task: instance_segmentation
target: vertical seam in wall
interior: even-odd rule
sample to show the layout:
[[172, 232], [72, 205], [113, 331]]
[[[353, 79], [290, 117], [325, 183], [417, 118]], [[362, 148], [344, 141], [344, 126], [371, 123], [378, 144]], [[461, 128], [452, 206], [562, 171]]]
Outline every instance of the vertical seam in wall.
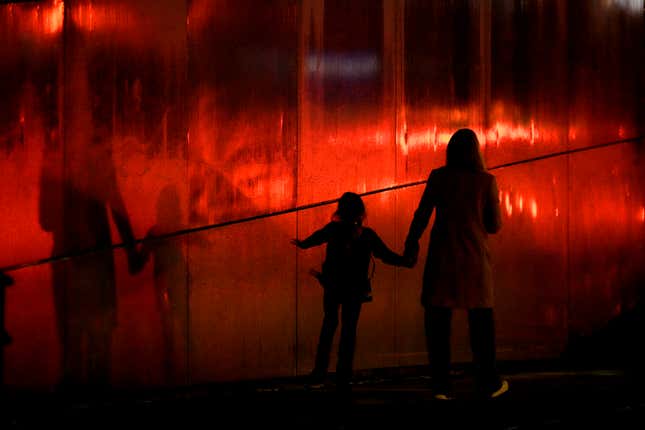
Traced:
[[[293, 348], [294, 354], [294, 375], [297, 376], [299, 371], [298, 340], [298, 336], [299, 304], [299, 293], [298, 282], [299, 264], [298, 247], [294, 246], [295, 263], [294, 282], [295, 303], [294, 328], [294, 344]], [[295, 232], [294, 237], [298, 238], [299, 214], [300, 211], [296, 211], [295, 216]], [[298, 137], [296, 137], [296, 147], [298, 150]], [[296, 165], [296, 182], [297, 180], [297, 173], [298, 169]], [[298, 162], [298, 156], [296, 156], [296, 162]], [[296, 193], [296, 199], [297, 197], [297, 191]]]
[[[63, 187], [66, 179], [67, 166], [66, 145], [67, 140], [66, 113], [66, 107], [67, 103], [66, 96], [66, 85], [68, 62], [67, 40], [69, 36], [69, 22], [70, 6], [67, 2], [63, 2], [63, 33], [61, 42], [62, 46], [62, 64], [61, 71], [62, 75], [59, 80], [62, 86], [62, 102], [60, 106], [62, 113], [60, 117], [61, 137], [59, 144], [62, 157], [62, 168], [60, 172]], [[63, 347], [60, 356], [64, 362], [61, 363], [63, 380], [65, 377], [65, 363], [68, 353], [67, 348]], [[62, 332], [63, 342], [67, 337], [68, 333], [67, 324], [63, 324]], [[64, 303], [61, 312], [66, 321], [68, 320], [67, 307]], [[66, 219], [65, 210], [65, 204], [61, 204], [61, 213], [62, 219]], [[67, 274], [65, 271], [63, 277], [63, 282], [67, 282]], [[56, 263], [51, 263], [51, 270]]]
[[[192, 381], [191, 366], [191, 351], [190, 347], [191, 341], [191, 332], [190, 328], [191, 322], [191, 311], [190, 300], [191, 280], [190, 273], [191, 269], [190, 258], [190, 235], [187, 235], [185, 243], [186, 256], [185, 257], [186, 264], [185, 277], [185, 306], [186, 310], [185, 327], [186, 338], [185, 341], [185, 373], [184, 377], [187, 385], [190, 385]], [[185, 149], [184, 153], [185, 161], [185, 175], [186, 185], [188, 189], [186, 195], [186, 206], [190, 213], [190, 195], [189, 165], [190, 143], [189, 138], [190, 122], [188, 119], [186, 105], [183, 103], [183, 115], [186, 122], [184, 138], [185, 142]], [[188, 96], [187, 91], [190, 54], [189, 30], [188, 26], [189, 0], [185, 3], [186, 7], [185, 14], [186, 18], [185, 23], [186, 29], [185, 33], [186, 37], [185, 39], [186, 49], [185, 68], [183, 74], [184, 86], [184, 101]], [[187, 220], [191, 214], [187, 213]]]
[[[566, 326], [566, 337], [569, 339], [571, 327], [571, 296], [572, 294], [571, 269], [571, 215], [572, 217], [571, 192], [572, 183], [571, 176], [571, 154], [567, 154], [566, 164], [567, 188], [567, 207], [566, 230], [566, 287], [567, 291], [566, 314], [566, 318], [565, 322]], [[567, 136], [567, 146], [569, 146], [569, 140]]]
[[[571, 270], [571, 222], [572, 210], [571, 197], [572, 193], [571, 191], [572, 185], [571, 170], [572, 154], [567, 154], [566, 162], [567, 192], [566, 198], [567, 200], [566, 236], [566, 287], [567, 291], [566, 314], [566, 318], [565, 322], [566, 326], [566, 331], [567, 339], [570, 335], [571, 325], [571, 297], [572, 293]], [[570, 144], [569, 139], [567, 135], [567, 148]], [[567, 120], [568, 123], [567, 130], [570, 126], [569, 117]]]
[[[405, 84], [405, 20], [406, 0], [401, 0], [401, 6], [396, 8], [395, 35], [396, 44], [395, 49], [394, 100], [394, 149], [395, 171], [395, 181], [399, 182], [399, 176], [400, 172], [399, 165], [399, 150], [398, 133], [401, 125], [399, 121], [400, 115], [400, 109], [404, 108], [405, 92], [404, 86]], [[393, 321], [394, 336], [393, 337], [393, 351], [395, 354], [397, 366], [401, 366], [401, 359], [402, 355], [399, 333], [400, 325], [399, 316], [400, 294], [401, 289], [400, 278], [401, 269], [396, 267], [395, 274], [395, 279]], [[394, 192], [394, 213], [395, 239], [402, 232], [399, 227], [399, 203], [398, 192]]]
[[[566, 201], [567, 208], [565, 228], [566, 232], [566, 249], [565, 247], [566, 257], [565, 261], [566, 267], [566, 305], [565, 332], [565, 340], [567, 344], [571, 334], [571, 274], [571, 218], [572, 214], [571, 195], [571, 154], [567, 152], [566, 159]], [[567, 72], [566, 76], [567, 84], [567, 108], [568, 110], [566, 120], [566, 147], [567, 151], [571, 151], [571, 145], [569, 132], [571, 127], [571, 107], [570, 86], [575, 65], [570, 62], [570, 51], [571, 47], [568, 33], [569, 27], [569, 7], [565, 9], [566, 30], [567, 52], [566, 50], [567, 62]]]
[[[393, 29], [394, 45], [392, 48], [392, 54], [391, 58], [393, 71], [392, 75], [392, 79], [389, 83], [392, 87], [392, 99], [393, 107], [392, 111], [393, 119], [392, 130], [393, 134], [394, 170], [394, 182], [398, 183], [398, 147], [397, 143], [398, 133], [398, 113], [399, 109], [398, 98], [399, 93], [398, 88], [399, 69], [398, 65], [399, 53], [399, 30], [398, 21], [399, 23], [398, 9], [394, 3], [394, 18]], [[399, 269], [394, 267], [394, 287], [392, 293], [393, 304], [392, 315], [392, 348], [397, 365], [399, 364], [397, 350], [398, 341], [397, 336], [397, 313], [399, 284], [398, 279]], [[394, 239], [398, 238], [397, 215], [397, 194], [395, 191], [394, 196], [394, 211], [393, 215], [394, 221]], [[384, 20], [387, 19], [385, 7], [384, 9]]]
[[[295, 126], [295, 170], [294, 174], [295, 180], [294, 194], [295, 206], [298, 207], [299, 192], [299, 174], [301, 127], [301, 99], [300, 101], [301, 81], [304, 78], [302, 70], [303, 66], [303, 59], [304, 39], [305, 35], [303, 25], [303, 7], [301, 1], [296, 4], [296, 30], [298, 34], [298, 42], [296, 68], [296, 88], [295, 101], [296, 105]], [[293, 364], [294, 368], [294, 375], [297, 376], [299, 371], [298, 336], [299, 303], [298, 284], [298, 273], [299, 269], [298, 258], [298, 247], [294, 247], [295, 262], [294, 285], [295, 304], [294, 311], [294, 342], [293, 346], [294, 360]], [[299, 215], [300, 211], [295, 211], [295, 228], [294, 237], [298, 239]]]

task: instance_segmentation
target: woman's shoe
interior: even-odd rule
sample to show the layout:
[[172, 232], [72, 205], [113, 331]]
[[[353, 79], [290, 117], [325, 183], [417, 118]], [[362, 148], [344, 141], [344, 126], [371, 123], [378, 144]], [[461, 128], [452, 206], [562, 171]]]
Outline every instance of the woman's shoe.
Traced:
[[490, 394], [490, 399], [496, 398], [502, 395], [507, 392], [508, 392], [509, 388], [509, 385], [507, 380], [502, 380], [501, 385], [498, 389]]
[[316, 371], [312, 371], [309, 375], [306, 382], [306, 386], [311, 389], [318, 389], [323, 387], [326, 379], [326, 375]]

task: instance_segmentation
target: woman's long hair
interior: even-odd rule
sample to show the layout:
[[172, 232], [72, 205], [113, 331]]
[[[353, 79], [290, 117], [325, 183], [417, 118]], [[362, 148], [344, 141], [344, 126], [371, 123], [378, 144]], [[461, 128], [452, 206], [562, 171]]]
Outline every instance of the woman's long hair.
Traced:
[[361, 198], [358, 194], [351, 192], [345, 192], [338, 201], [338, 206], [333, 216], [333, 219], [339, 221], [359, 226], [361, 226], [366, 216], [366, 212], [364, 204]]
[[446, 157], [446, 165], [452, 167], [457, 167], [475, 171], [485, 171], [486, 169], [479, 147], [477, 136], [471, 129], [463, 128], [455, 132], [450, 139], [447, 146]]

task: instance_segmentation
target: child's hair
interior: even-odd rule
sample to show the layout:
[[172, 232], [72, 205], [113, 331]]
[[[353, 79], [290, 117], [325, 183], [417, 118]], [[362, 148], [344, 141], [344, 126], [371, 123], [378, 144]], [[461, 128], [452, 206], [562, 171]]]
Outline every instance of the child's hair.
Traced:
[[366, 216], [366, 212], [364, 204], [361, 198], [358, 194], [351, 192], [345, 192], [338, 201], [338, 206], [333, 216], [334, 220], [355, 224], [361, 226]]

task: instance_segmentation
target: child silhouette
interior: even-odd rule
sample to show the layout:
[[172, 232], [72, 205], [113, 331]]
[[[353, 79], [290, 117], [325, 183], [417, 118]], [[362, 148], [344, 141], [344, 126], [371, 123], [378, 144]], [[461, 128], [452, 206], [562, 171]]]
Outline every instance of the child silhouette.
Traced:
[[373, 230], [362, 225], [366, 215], [365, 207], [360, 195], [346, 191], [339, 200], [337, 209], [333, 216], [332, 221], [303, 240], [293, 239], [292, 243], [301, 249], [326, 244], [326, 255], [321, 272], [312, 272], [320, 281], [324, 289], [323, 307], [324, 317], [317, 350], [315, 366], [310, 376], [310, 384], [315, 385], [322, 384], [326, 378], [333, 339], [339, 321], [339, 308], [342, 308], [342, 321], [336, 373], [338, 389], [348, 391], [351, 378], [358, 320], [362, 304], [371, 299], [371, 292], [369, 270], [372, 255], [391, 265], [411, 267], [412, 261], [390, 250]]

